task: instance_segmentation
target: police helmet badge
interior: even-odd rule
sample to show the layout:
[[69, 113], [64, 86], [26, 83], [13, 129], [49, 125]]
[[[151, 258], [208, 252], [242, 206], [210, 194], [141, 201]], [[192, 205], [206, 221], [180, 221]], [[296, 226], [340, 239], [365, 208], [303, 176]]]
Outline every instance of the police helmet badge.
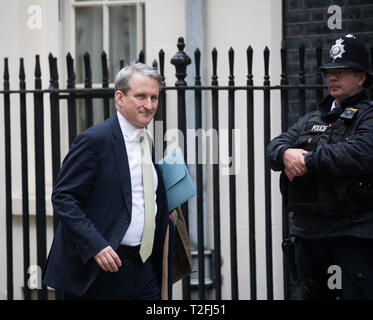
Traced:
[[335, 44], [331, 47], [330, 52], [330, 57], [333, 58], [333, 62], [338, 58], [342, 58], [343, 53], [347, 52], [344, 49], [344, 45], [342, 44], [344, 41], [344, 40], [340, 38], [338, 39], [337, 39]]

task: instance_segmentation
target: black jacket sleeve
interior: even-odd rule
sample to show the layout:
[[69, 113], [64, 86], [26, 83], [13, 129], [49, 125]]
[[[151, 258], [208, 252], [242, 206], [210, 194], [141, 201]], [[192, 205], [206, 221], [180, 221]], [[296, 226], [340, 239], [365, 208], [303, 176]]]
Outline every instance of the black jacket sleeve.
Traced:
[[64, 232], [69, 235], [69, 238], [79, 250], [79, 252], [84, 263], [104, 248], [110, 244], [107, 241], [97, 229], [91, 219], [84, 210], [82, 204], [87, 197], [93, 184], [96, 165], [96, 156], [92, 144], [88, 135], [82, 133], [74, 139], [70, 150], [64, 160], [55, 186], [52, 195], [52, 201], [53, 207], [61, 222], [64, 228]]
[[357, 120], [355, 129], [351, 133], [344, 141], [332, 144], [326, 144], [314, 151], [309, 152], [305, 157], [305, 160], [307, 168], [310, 173], [321, 174], [330, 174], [339, 177], [354, 176], [373, 173], [373, 108], [371, 107], [360, 114]]
[[270, 143], [267, 148], [267, 158], [268, 156], [271, 169], [276, 171], [280, 171], [284, 169], [283, 160], [283, 155], [286, 149], [295, 147], [295, 143], [300, 134], [301, 131], [304, 125], [308, 120], [315, 112], [311, 112], [300, 118], [288, 131], [281, 134], [277, 137], [273, 139]]

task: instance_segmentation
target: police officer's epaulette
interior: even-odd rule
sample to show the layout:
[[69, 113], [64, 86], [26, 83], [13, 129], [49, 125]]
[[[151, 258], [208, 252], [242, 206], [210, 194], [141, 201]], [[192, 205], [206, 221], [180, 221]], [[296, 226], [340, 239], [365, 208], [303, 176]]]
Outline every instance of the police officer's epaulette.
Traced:
[[349, 120], [353, 119], [358, 112], [359, 109], [357, 108], [350, 107], [346, 107], [342, 113], [339, 118], [346, 120], [348, 119]]
[[366, 109], [370, 107], [373, 107], [373, 101], [369, 100], [361, 100], [357, 106], [353, 107], [346, 107], [340, 116], [340, 118], [346, 120], [350, 120], [354, 118], [357, 113], [358, 113], [359, 109], [362, 110]]

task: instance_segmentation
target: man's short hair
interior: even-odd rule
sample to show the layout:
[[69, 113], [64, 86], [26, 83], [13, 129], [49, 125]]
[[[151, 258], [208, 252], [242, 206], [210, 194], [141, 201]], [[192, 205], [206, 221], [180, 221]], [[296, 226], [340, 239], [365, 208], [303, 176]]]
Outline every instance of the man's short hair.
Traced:
[[137, 63], [133, 62], [120, 70], [117, 74], [115, 80], [115, 91], [120, 91], [126, 95], [130, 88], [130, 78], [134, 73], [138, 73], [148, 77], [152, 78], [157, 81], [160, 86], [161, 82], [161, 77], [157, 70], [145, 64], [141, 63]]

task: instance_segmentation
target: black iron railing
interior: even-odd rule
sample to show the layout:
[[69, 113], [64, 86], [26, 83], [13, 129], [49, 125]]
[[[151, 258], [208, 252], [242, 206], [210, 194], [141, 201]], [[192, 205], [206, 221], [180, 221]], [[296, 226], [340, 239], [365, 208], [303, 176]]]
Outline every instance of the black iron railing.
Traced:
[[[200, 52], [197, 48], [193, 57], [196, 71], [194, 85], [186, 85], [187, 66], [192, 62], [184, 51], [184, 39], [179, 37], [177, 46], [179, 50], [171, 60], [176, 69], [177, 80], [174, 86], [166, 85], [164, 73], [165, 59], [164, 51], [160, 50], [158, 60], [153, 62], [153, 67], [159, 69], [162, 79], [158, 110], [154, 120], [163, 122], [163, 137], [155, 137], [155, 146], [159, 145], [156, 139], [161, 138], [160, 148], [165, 150], [166, 142], [163, 138], [167, 128], [166, 117], [167, 92], [175, 90], [177, 94], [178, 128], [184, 135], [183, 152], [187, 155], [187, 120], [186, 91], [192, 91], [194, 95], [195, 130], [203, 128], [202, 111], [211, 112], [212, 118], [212, 129], [219, 133], [219, 116], [220, 92], [226, 92], [228, 100], [228, 145], [229, 157], [235, 159], [236, 150], [233, 132], [236, 127], [236, 92], [241, 91], [246, 92], [247, 126], [247, 147], [248, 157], [247, 166], [248, 232], [248, 239], [237, 239], [237, 211], [236, 174], [229, 175], [229, 213], [230, 233], [230, 286], [232, 299], [239, 299], [238, 256], [237, 241], [249, 241], [249, 251], [250, 293], [250, 299], [257, 300], [257, 254], [266, 254], [266, 281], [267, 299], [273, 299], [273, 272], [271, 174], [267, 160], [264, 169], [265, 193], [265, 253], [256, 253], [255, 220], [256, 213], [255, 198], [255, 167], [254, 146], [258, 141], [254, 129], [254, 91], [263, 91], [263, 110], [264, 146], [268, 144], [271, 138], [271, 91], [279, 90], [281, 97], [281, 128], [284, 132], [288, 127], [288, 104], [290, 91], [297, 91], [300, 114], [305, 114], [307, 101], [305, 92], [309, 90], [314, 93], [314, 101], [319, 101], [324, 93], [325, 87], [322, 83], [322, 75], [318, 71], [314, 76], [314, 83], [307, 84], [304, 73], [305, 55], [304, 46], [299, 49], [300, 62], [298, 83], [289, 85], [286, 69], [286, 49], [284, 45], [281, 51], [282, 72], [280, 85], [270, 85], [269, 63], [270, 51], [266, 47], [264, 51], [264, 84], [254, 86], [252, 70], [253, 58], [253, 50], [250, 45], [247, 50], [247, 81], [245, 86], [237, 86], [235, 82], [234, 67], [234, 51], [231, 47], [228, 53], [229, 72], [228, 86], [219, 85], [217, 71], [217, 61], [218, 51], [214, 48], [211, 53], [212, 63], [212, 77], [209, 85], [202, 85], [200, 71]], [[24, 66], [23, 59], [20, 60], [19, 90], [10, 90], [9, 81], [8, 59], [4, 58], [4, 82], [3, 89], [0, 93], [3, 97], [4, 105], [6, 220], [7, 286], [8, 299], [14, 299], [13, 258], [12, 189], [11, 128], [12, 124], [10, 98], [11, 94], [19, 96], [21, 141], [22, 183], [23, 251], [24, 279], [24, 299], [31, 299], [31, 294], [28, 285], [28, 269], [30, 265], [29, 181], [26, 109], [32, 107], [34, 111], [36, 219], [37, 249], [37, 263], [41, 268], [45, 265], [47, 254], [45, 164], [46, 152], [52, 152], [52, 172], [54, 185], [61, 163], [61, 136], [60, 101], [67, 100], [68, 140], [69, 146], [78, 132], [76, 110], [78, 101], [84, 101], [84, 128], [93, 125], [93, 99], [102, 99], [104, 119], [111, 116], [110, 102], [114, 95], [114, 89], [109, 87], [106, 53], [102, 52], [102, 88], [92, 88], [91, 66], [88, 52], [84, 56], [84, 67], [85, 73], [84, 88], [76, 88], [74, 65], [74, 60], [69, 53], [66, 57], [66, 67], [67, 80], [66, 89], [59, 89], [59, 78], [56, 58], [50, 53], [49, 58], [50, 84], [48, 89], [42, 89], [40, 59], [36, 55], [35, 66], [35, 82], [34, 89], [26, 89]], [[205, 268], [204, 199], [203, 175], [206, 167], [197, 160], [205, 147], [196, 136], [195, 148], [197, 199], [198, 299], [206, 299]], [[212, 166], [212, 205], [214, 230], [213, 235], [213, 285], [214, 295], [217, 300], [222, 299], [221, 248], [221, 202], [226, 195], [220, 193], [219, 162], [214, 158]], [[51, 149], [44, 149], [44, 97], [49, 97], [51, 136]], [[286, 263], [284, 263], [284, 297], [289, 298], [290, 284]], [[190, 276], [183, 281], [183, 299], [191, 299]], [[287, 236], [289, 227], [287, 213], [283, 209], [283, 237]], [[47, 299], [47, 289], [44, 285], [38, 292], [38, 299]], [[316, 48], [315, 52], [317, 67], [321, 64], [321, 48]], [[214, 156], [219, 155], [219, 142], [213, 137]], [[33, 106], [26, 106], [26, 95], [33, 95]], [[202, 97], [204, 92], [211, 96], [211, 102], [208, 106]], [[188, 203], [182, 207], [188, 225]], [[138, 60], [144, 62], [144, 53], [140, 52]], [[53, 226], [57, 227], [58, 219], [54, 214]], [[61, 298], [62, 294], [56, 291], [56, 297]], [[125, 64], [121, 60], [120, 67]]]

